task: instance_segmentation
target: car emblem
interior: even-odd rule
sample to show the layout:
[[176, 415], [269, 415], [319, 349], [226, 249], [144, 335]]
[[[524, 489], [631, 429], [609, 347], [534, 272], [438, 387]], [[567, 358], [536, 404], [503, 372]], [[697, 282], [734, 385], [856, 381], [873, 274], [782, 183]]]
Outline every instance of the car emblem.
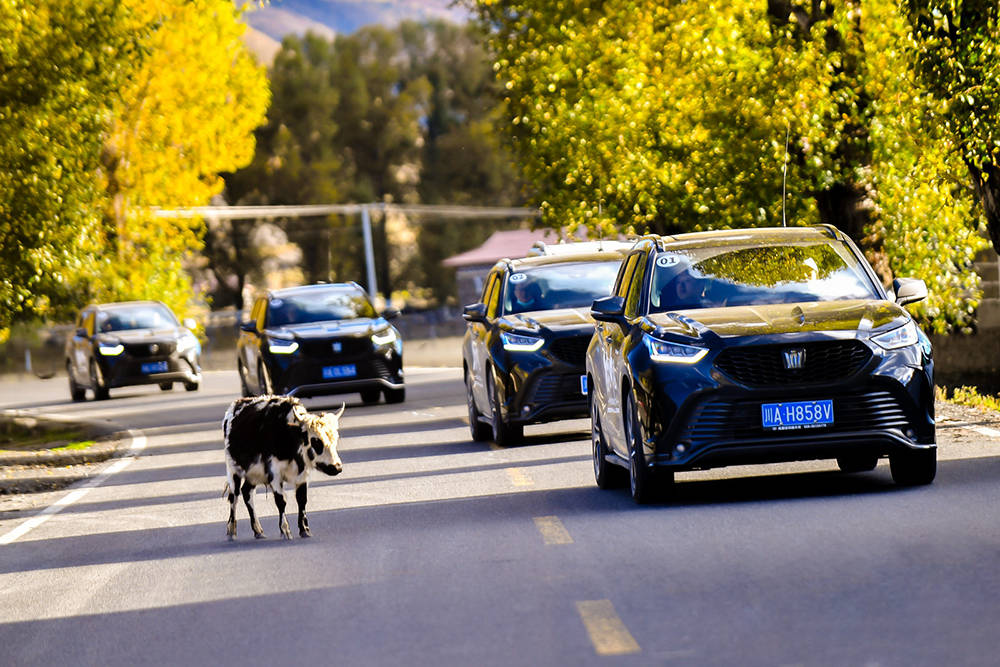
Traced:
[[799, 370], [804, 367], [805, 359], [805, 349], [801, 348], [791, 348], [784, 351], [783, 354], [784, 365], [787, 370]]
[[332, 345], [332, 349], [334, 353], [340, 353], [342, 350], [342, 343], [338, 341], [339, 342], [333, 342]]

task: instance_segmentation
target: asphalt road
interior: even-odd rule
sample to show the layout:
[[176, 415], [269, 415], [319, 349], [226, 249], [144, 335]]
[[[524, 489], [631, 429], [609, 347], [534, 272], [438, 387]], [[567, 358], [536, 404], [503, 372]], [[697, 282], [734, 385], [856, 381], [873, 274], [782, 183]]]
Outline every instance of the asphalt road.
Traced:
[[502, 450], [470, 441], [459, 370], [410, 368], [407, 403], [363, 407], [357, 395], [306, 402], [315, 409], [349, 403], [342, 424], [343, 475], [331, 479], [314, 472], [308, 506], [313, 539], [281, 541], [271, 496], [258, 495], [256, 502], [268, 540], [254, 541], [241, 505], [237, 541], [225, 540], [226, 501], [221, 498], [224, 471], [219, 421], [238, 388], [235, 372], [208, 373], [202, 391], [162, 393], [155, 388], [113, 390], [111, 401], [71, 404], [63, 381], [0, 381], [0, 407], [111, 420], [134, 431], [135, 457], [112, 462], [90, 484], [28, 498], [0, 498], [0, 663], [10, 665], [236, 665], [276, 663], [356, 665], [996, 665], [1000, 656], [1000, 434], [960, 413], [941, 420], [939, 478], [929, 487], [902, 490], [892, 485], [886, 461], [871, 473], [844, 475], [826, 462], [682, 474], [671, 502], [636, 508], [623, 491], [602, 492], [593, 485], [586, 420], [528, 428], [526, 445]]

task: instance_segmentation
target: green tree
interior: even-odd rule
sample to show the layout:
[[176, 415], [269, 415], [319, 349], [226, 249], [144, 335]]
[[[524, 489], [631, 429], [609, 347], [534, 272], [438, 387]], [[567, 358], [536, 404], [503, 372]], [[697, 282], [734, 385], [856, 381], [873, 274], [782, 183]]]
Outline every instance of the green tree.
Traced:
[[66, 278], [79, 268], [96, 249], [92, 240], [100, 235], [102, 202], [95, 173], [99, 169], [103, 138], [111, 122], [115, 93], [129, 78], [134, 60], [141, 54], [136, 44], [140, 35], [126, 29], [130, 8], [119, 0], [83, 0], [76, 2], [4, 0], [0, 2], [0, 267], [0, 340], [4, 340], [14, 319], [61, 315], [76, 301]]
[[[915, 84], [906, 54], [900, 48], [908, 31], [892, 0], [817, 0], [810, 2], [738, 0], [720, 5], [704, 0], [666, 4], [643, 0], [568, 3], [483, 1], [477, 5], [482, 24], [490, 31], [496, 71], [504, 87], [510, 140], [549, 225], [575, 224], [606, 233], [633, 230], [666, 233], [713, 228], [829, 222], [843, 229], [860, 244], [886, 280], [897, 273], [926, 279], [933, 295], [917, 310], [939, 330], [968, 326], [977, 295], [978, 280], [967, 278], [977, 243], [975, 220], [955, 210], [954, 163], [933, 142], [926, 101], [911, 94]], [[783, 169], [787, 169], [787, 198], [783, 198]]]

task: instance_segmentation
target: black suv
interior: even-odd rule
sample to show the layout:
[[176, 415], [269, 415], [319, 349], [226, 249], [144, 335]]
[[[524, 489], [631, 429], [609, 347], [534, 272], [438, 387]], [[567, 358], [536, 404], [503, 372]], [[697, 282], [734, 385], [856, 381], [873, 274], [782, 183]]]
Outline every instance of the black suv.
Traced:
[[597, 485], [606, 488], [629, 480], [632, 497], [642, 503], [673, 481], [674, 472], [730, 465], [834, 458], [843, 472], [872, 471], [881, 457], [888, 456], [892, 478], [899, 484], [928, 484], [936, 473], [933, 367], [929, 340], [902, 306], [927, 297], [923, 280], [896, 279], [890, 296], [858, 249], [844, 234], [829, 226], [734, 230], [641, 238], [622, 265], [611, 296], [593, 302], [592, 315], [599, 321], [587, 354], [587, 372], [591, 389], [593, 462]]
[[400, 314], [394, 308], [386, 309], [381, 315], [376, 312], [363, 289], [356, 283], [352, 283], [318, 284], [269, 291], [255, 300], [248, 321], [242, 323], [237, 348], [239, 374], [244, 395], [281, 394], [305, 397], [330, 394], [359, 392], [364, 403], [375, 403], [383, 393], [387, 403], [400, 403], [406, 399], [402, 363], [402, 340], [398, 331], [387, 320]]
[[522, 440], [524, 425], [587, 416], [587, 407], [584, 356], [595, 326], [588, 309], [596, 297], [609, 294], [622, 257], [619, 244], [610, 244], [606, 250], [573, 253], [566, 249], [557, 255], [499, 261], [488, 273], [480, 302], [466, 306], [462, 315], [469, 322], [463, 343], [463, 365], [471, 436], [478, 441], [491, 439], [504, 447]]
[[84, 400], [87, 389], [91, 390], [95, 399], [107, 399], [111, 388], [135, 385], [158, 384], [162, 390], [170, 390], [175, 382], [181, 382], [188, 391], [198, 390], [202, 378], [200, 362], [201, 348], [199, 341], [190, 329], [196, 325], [189, 319], [182, 325], [166, 305], [157, 301], [133, 301], [89, 305], [77, 317], [75, 330], [65, 345], [65, 361], [71, 398], [75, 401]]

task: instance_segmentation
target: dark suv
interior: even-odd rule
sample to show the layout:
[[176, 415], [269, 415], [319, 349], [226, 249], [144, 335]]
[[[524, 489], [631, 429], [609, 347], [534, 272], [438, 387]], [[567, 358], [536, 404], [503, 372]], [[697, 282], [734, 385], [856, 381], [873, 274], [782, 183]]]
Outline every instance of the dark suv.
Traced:
[[162, 390], [170, 390], [175, 382], [181, 382], [188, 391], [198, 390], [201, 380], [200, 343], [191, 330], [195, 325], [192, 320], [185, 320], [183, 326], [166, 304], [156, 301], [133, 301], [89, 305], [83, 309], [77, 318], [75, 331], [65, 345], [65, 361], [71, 398], [75, 401], [84, 400], [87, 389], [91, 390], [96, 400], [108, 399], [110, 388], [137, 385], [158, 384]]
[[387, 403], [400, 403], [406, 399], [402, 363], [402, 340], [398, 331], [387, 320], [398, 315], [398, 311], [390, 308], [380, 314], [376, 312], [363, 289], [353, 283], [317, 284], [269, 291], [255, 300], [248, 321], [242, 323], [237, 348], [239, 374], [244, 395], [267, 394], [283, 394], [305, 397], [330, 394], [359, 392], [364, 403], [375, 403], [383, 393]]
[[619, 244], [610, 244], [607, 250], [574, 253], [567, 249], [556, 255], [499, 261], [488, 274], [480, 302], [466, 306], [462, 315], [469, 322], [463, 343], [463, 364], [471, 435], [475, 441], [491, 439], [504, 446], [521, 441], [524, 425], [587, 416], [585, 353], [595, 326], [588, 309], [595, 298], [609, 293], [623, 255]]
[[834, 458], [843, 472], [872, 471], [881, 457], [888, 457], [892, 478], [901, 485], [930, 484], [936, 473], [933, 366], [930, 342], [903, 306], [927, 297], [922, 280], [897, 279], [888, 294], [858, 248], [842, 233], [830, 226], [811, 227], [720, 231], [641, 238], [622, 265], [612, 296], [594, 301], [592, 313], [598, 324], [587, 354], [587, 373], [590, 380], [594, 470], [598, 486], [606, 488], [628, 480], [633, 498], [642, 503], [673, 481], [674, 472], [730, 465]]

